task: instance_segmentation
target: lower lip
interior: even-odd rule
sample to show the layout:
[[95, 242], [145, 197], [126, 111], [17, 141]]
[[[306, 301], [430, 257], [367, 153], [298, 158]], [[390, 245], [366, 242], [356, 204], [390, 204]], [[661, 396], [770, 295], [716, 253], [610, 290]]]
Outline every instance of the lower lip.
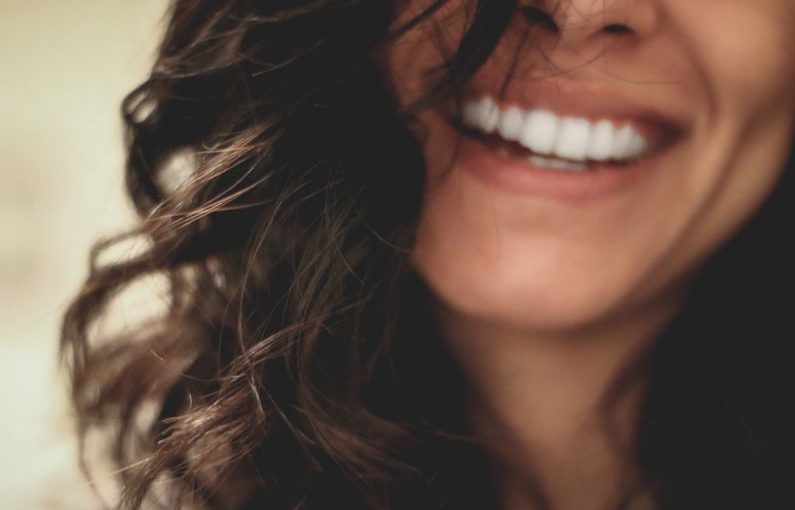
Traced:
[[526, 161], [500, 155], [487, 145], [484, 141], [461, 134], [454, 126], [445, 121], [448, 127], [454, 130], [454, 135], [462, 137], [459, 149], [459, 167], [489, 187], [511, 194], [543, 196], [564, 201], [580, 202], [613, 195], [627, 189], [652, 173], [661, 166], [661, 160], [671, 151], [671, 145], [657, 151], [653, 154], [630, 164], [618, 165], [603, 163], [590, 164], [587, 169], [578, 171], [550, 169], [538, 166]]

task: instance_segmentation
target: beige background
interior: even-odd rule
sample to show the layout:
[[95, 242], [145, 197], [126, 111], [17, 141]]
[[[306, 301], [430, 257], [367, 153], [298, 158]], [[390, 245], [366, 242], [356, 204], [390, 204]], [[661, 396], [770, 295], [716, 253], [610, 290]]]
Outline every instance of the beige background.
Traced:
[[119, 104], [123, 95], [144, 77], [156, 43], [167, 0], [0, 0], [0, 257], [0, 475], [0, 508], [18, 510], [98, 508], [76, 470], [71, 422], [64, 397], [65, 385], [55, 363], [57, 328], [64, 305], [85, 274], [87, 248], [95, 238], [118, 231], [131, 221], [121, 184], [122, 152]]

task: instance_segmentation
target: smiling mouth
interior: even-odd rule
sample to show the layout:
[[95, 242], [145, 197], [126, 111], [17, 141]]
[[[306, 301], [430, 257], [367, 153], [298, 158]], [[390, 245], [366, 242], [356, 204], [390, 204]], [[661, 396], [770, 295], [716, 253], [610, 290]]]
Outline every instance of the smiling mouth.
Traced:
[[537, 153], [521, 144], [515, 141], [509, 141], [496, 134], [487, 134], [459, 123], [453, 124], [459, 132], [467, 138], [480, 143], [501, 158], [527, 163], [539, 168], [552, 170], [574, 172], [593, 171], [598, 167], [609, 166], [615, 168], [628, 167], [639, 158], [628, 159], [623, 161], [610, 159], [602, 161], [571, 159], [554, 155]]
[[[657, 155], [684, 134], [676, 125], [635, 112], [631, 115], [610, 116], [605, 114], [588, 117], [573, 114], [559, 115], [543, 108], [524, 109], [516, 105], [499, 106], [491, 96], [485, 95], [478, 100], [470, 99], [463, 102], [460, 113], [454, 104], [448, 103], [444, 109], [444, 117], [450, 125], [467, 138], [482, 143], [486, 148], [502, 158], [524, 162], [538, 168], [578, 172], [602, 168], [620, 169]], [[593, 110], [594, 106], [590, 104], [582, 111]]]

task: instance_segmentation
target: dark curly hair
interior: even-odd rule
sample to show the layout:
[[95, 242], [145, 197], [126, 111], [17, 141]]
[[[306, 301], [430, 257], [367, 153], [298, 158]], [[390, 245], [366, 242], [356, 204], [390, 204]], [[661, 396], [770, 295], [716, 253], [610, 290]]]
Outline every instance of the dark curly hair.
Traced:
[[[496, 508], [497, 498], [483, 452], [468, 433], [465, 417], [466, 381], [440, 342], [428, 309], [429, 291], [407, 264], [424, 188], [424, 162], [412, 121], [419, 110], [450, 98], [487, 59], [517, 8], [516, 1], [477, 0], [460, 48], [440, 69], [432, 87], [410, 105], [399, 105], [379, 63], [380, 51], [402, 34], [419, 26], [446, 3], [438, 0], [399, 27], [393, 24], [402, 2], [369, 0], [257, 1], [172, 0], [164, 39], [149, 78], [126, 97], [123, 106], [127, 148], [126, 185], [141, 220], [135, 231], [99, 244], [93, 252], [89, 276], [64, 316], [61, 354], [69, 370], [81, 439], [98, 430], [112, 433], [110, 451], [123, 488], [118, 508], [299, 509], [353, 509]], [[795, 338], [791, 324], [793, 248], [786, 238], [793, 218], [792, 161], [777, 189], [754, 219], [701, 270], [688, 302], [643, 363], [653, 378], [639, 422], [638, 456], [648, 485], [663, 508], [781, 508], [793, 479], [791, 439], [792, 363], [783, 350]], [[166, 285], [161, 307], [126, 328], [109, 328], [105, 320], [118, 298], [148, 277]], [[136, 239], [139, 248], [111, 258], [108, 250]]]

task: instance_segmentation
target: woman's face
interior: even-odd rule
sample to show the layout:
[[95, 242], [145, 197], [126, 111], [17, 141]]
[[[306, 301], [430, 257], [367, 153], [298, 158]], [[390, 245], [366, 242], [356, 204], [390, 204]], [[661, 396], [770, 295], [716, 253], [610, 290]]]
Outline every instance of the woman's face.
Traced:
[[[519, 11], [488, 61], [463, 89], [466, 121], [479, 132], [494, 130], [487, 143], [466, 136], [450, 168], [458, 133], [438, 106], [418, 118], [429, 134], [423, 143], [428, 169], [426, 194], [413, 263], [443, 305], [459, 315], [524, 329], [557, 331], [585, 327], [630, 309], [652, 305], [680, 292], [692, 271], [756, 211], [780, 177], [795, 136], [795, 4], [790, 0], [568, 0], [553, 14], [559, 30], [540, 29], [520, 48], [528, 21]], [[467, 1], [452, 0], [423, 28], [411, 31], [391, 48], [386, 63], [401, 100], [409, 101], [428, 87], [427, 71], [457, 46], [466, 23]], [[536, 158], [530, 164], [528, 148], [547, 156], [564, 155], [577, 162], [572, 170], [547, 168], [556, 163]], [[429, 1], [407, 0], [404, 13], [416, 13]], [[495, 99], [498, 111], [471, 103], [485, 96]], [[500, 96], [500, 86], [513, 63], [513, 73]], [[614, 164], [621, 159], [636, 158], [629, 163]]]

